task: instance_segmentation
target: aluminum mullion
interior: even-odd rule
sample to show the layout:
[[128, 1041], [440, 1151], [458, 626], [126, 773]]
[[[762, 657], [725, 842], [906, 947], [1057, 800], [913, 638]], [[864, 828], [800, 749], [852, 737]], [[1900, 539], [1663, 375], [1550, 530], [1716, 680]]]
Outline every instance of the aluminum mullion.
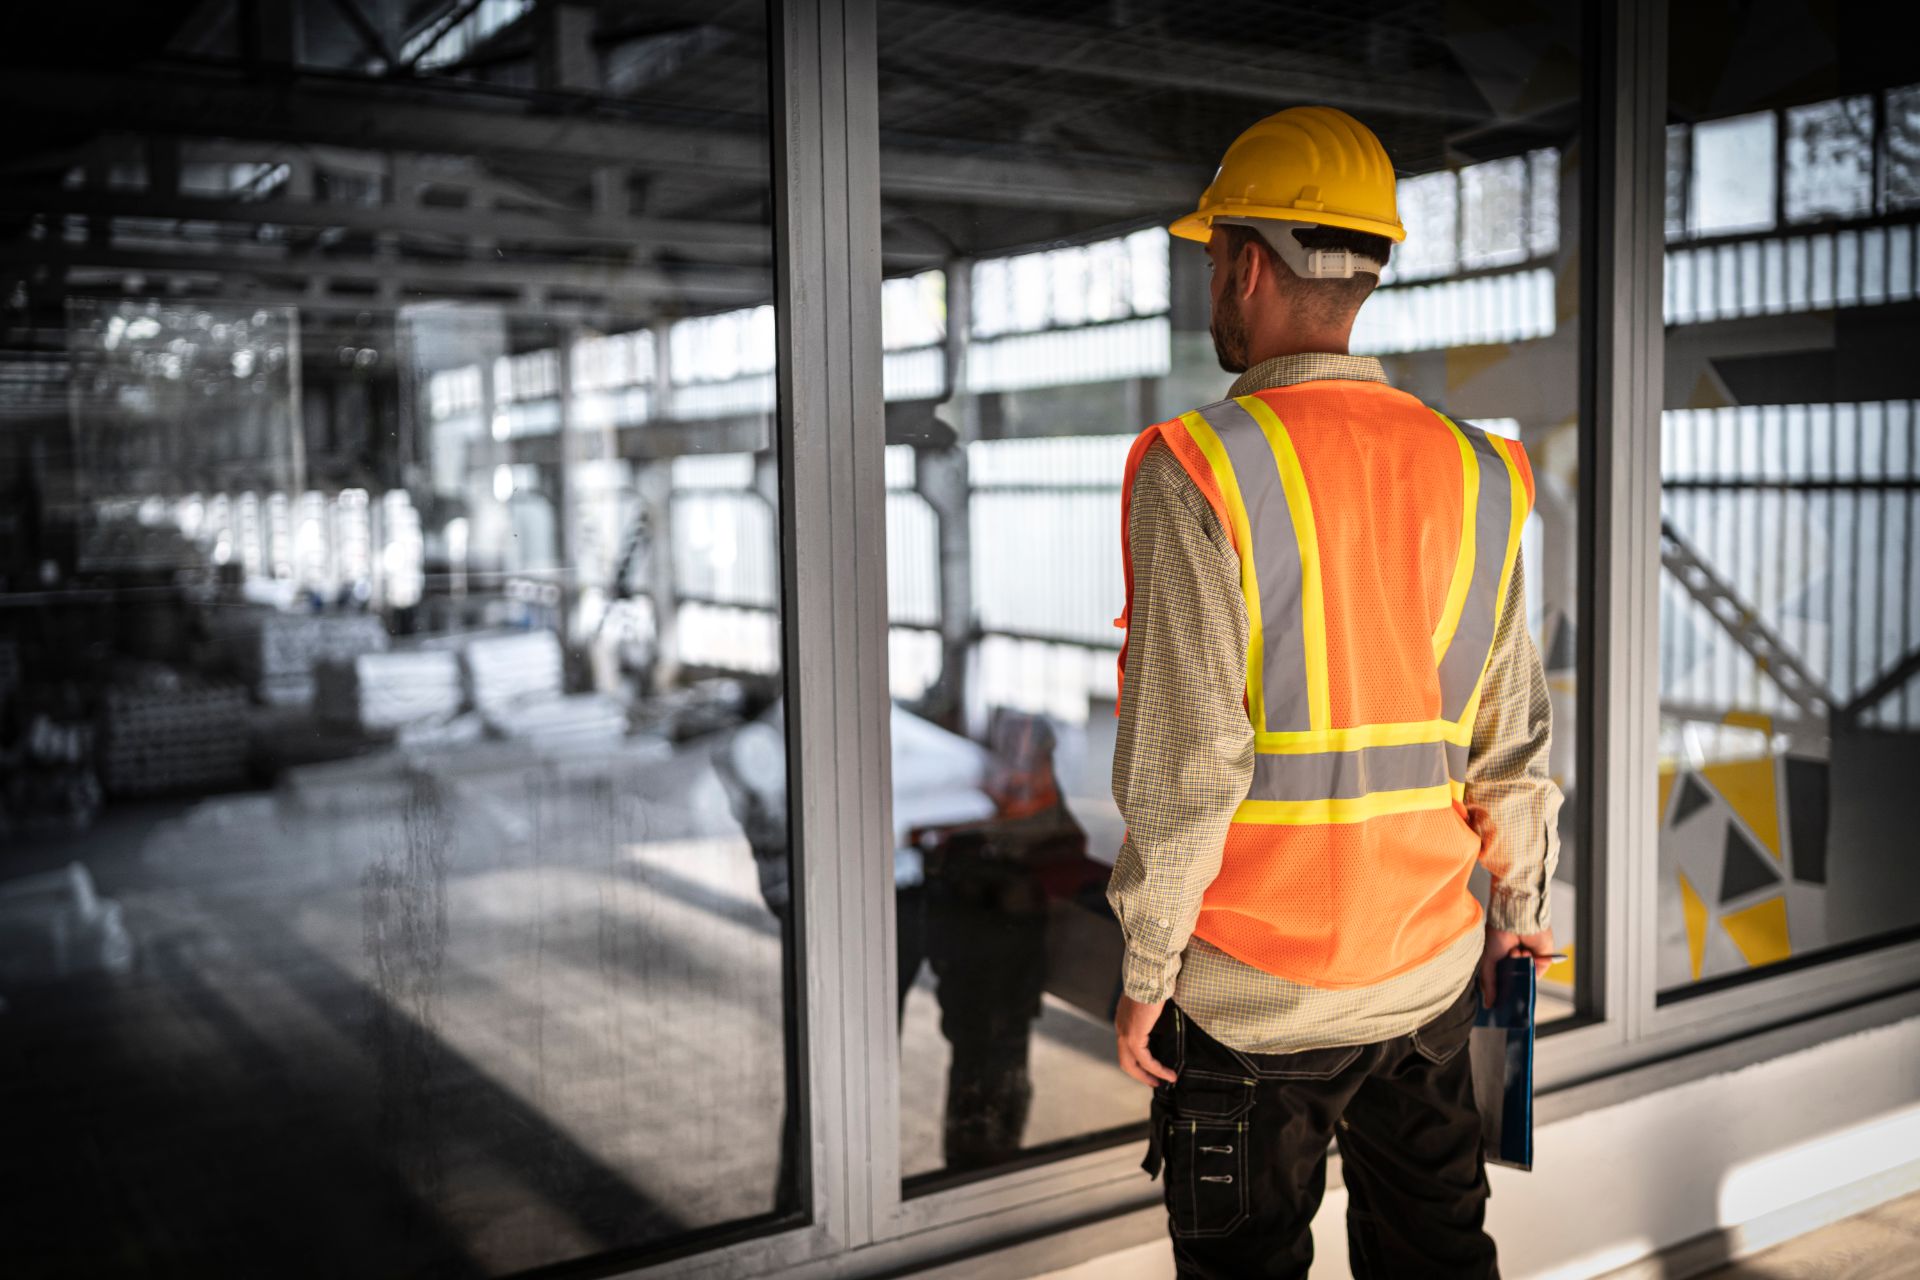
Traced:
[[778, 360], [778, 516], [796, 952], [805, 1164], [801, 1197], [813, 1220], [809, 1226], [659, 1263], [632, 1273], [637, 1276], [741, 1277], [788, 1274], [816, 1265], [840, 1273], [840, 1258], [873, 1238], [875, 1164], [898, 1165], [887, 1120], [876, 1123], [876, 1046], [891, 1044], [892, 947], [885, 557], [884, 418], [880, 384], [878, 192], [873, 63], [849, 58], [849, 13], [871, 47], [871, 8], [829, 0], [770, 0], [773, 85], [773, 194]]
[[863, 1047], [867, 1079], [853, 1100], [866, 1119], [867, 1237], [878, 1236], [895, 1215], [901, 1199], [900, 1122], [900, 1032], [896, 999], [898, 959], [891, 773], [891, 707], [885, 468], [884, 344], [881, 322], [882, 245], [876, 0], [837, 0], [839, 44], [823, 51], [823, 77], [836, 75], [843, 94], [844, 184], [839, 191], [845, 281], [837, 285], [847, 303], [848, 373], [839, 408], [847, 423], [853, 540], [842, 563], [856, 584], [858, 654], [851, 691], [858, 700], [862, 751], [856, 769], [843, 778], [863, 799], [863, 846], [858, 880], [848, 886], [849, 919], [857, 919], [865, 953], [847, 985], [861, 992], [868, 1035]]
[[1583, 380], [1587, 399], [1582, 474], [1589, 482], [1582, 550], [1590, 565], [1583, 602], [1581, 742], [1588, 855], [1593, 869], [1587, 887], [1589, 929], [1600, 946], [1599, 965], [1582, 965], [1583, 1006], [1603, 1013], [1615, 1036], [1632, 1037], [1652, 1003], [1652, 960], [1655, 943], [1656, 796], [1659, 682], [1659, 436], [1663, 370], [1664, 128], [1667, 6], [1664, 0], [1609, 0], [1599, 5], [1591, 58], [1598, 109], [1590, 209], [1592, 262], [1584, 280], [1594, 299]]
[[877, 321], [879, 282], [877, 135], [871, 58], [864, 66], [847, 55], [849, 17], [872, 39], [871, 13], [831, 0], [788, 0], [773, 7], [784, 53], [776, 67], [776, 102], [781, 115], [775, 166], [781, 405], [781, 515], [792, 822], [798, 850], [798, 912], [809, 1067], [811, 1199], [817, 1224], [843, 1248], [863, 1244], [873, 1234], [875, 1164], [893, 1164], [874, 1148], [885, 1129], [875, 1125], [874, 1050], [890, 1042], [887, 915], [893, 882], [888, 787], [884, 446]]

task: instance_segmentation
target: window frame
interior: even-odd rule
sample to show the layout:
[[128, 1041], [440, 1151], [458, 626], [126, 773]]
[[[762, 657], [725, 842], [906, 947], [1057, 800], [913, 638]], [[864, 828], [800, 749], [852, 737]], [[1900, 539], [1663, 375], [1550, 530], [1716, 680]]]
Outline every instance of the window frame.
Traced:
[[[1142, 1177], [1132, 1142], [1066, 1156], [907, 1198], [901, 1179], [894, 971], [886, 584], [885, 523], [876, 0], [772, 0], [776, 285], [779, 338], [780, 562], [787, 678], [799, 973], [805, 1225], [623, 1272], [645, 1276], [843, 1275], [856, 1251], [863, 1270], [911, 1266], [1155, 1204], [1161, 1191]], [[1890, 1020], [1910, 1014], [1920, 982], [1920, 941], [1900, 943], [1659, 1006], [1656, 993], [1660, 426], [1663, 379], [1668, 0], [1588, 0], [1579, 201], [1581, 478], [1576, 826], [1586, 867], [1576, 1017], [1543, 1032], [1537, 1078], [1548, 1115], [1558, 1092], [1574, 1106], [1623, 1073], [1682, 1055], [1718, 1071], [1816, 1042], [1835, 1016]]]

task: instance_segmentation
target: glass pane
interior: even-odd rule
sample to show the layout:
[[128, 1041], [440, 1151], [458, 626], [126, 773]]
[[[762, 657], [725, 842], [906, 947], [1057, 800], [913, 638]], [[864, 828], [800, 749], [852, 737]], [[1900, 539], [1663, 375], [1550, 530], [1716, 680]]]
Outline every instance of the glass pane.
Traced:
[[[1460, 172], [1462, 205], [1462, 262], [1469, 268], [1497, 267], [1524, 261], [1534, 253], [1527, 234], [1526, 157], [1517, 156], [1466, 167]], [[1553, 246], [1549, 241], [1544, 251], [1550, 253]]]
[[1824, 217], [1848, 218], [1871, 212], [1873, 204], [1873, 98], [1864, 95], [1820, 102], [1790, 109], [1785, 113], [1787, 134], [1786, 210], [1789, 221], [1806, 221]]
[[1448, 275], [1459, 266], [1461, 251], [1459, 228], [1461, 175], [1450, 168], [1401, 177], [1397, 191], [1400, 217], [1409, 234], [1406, 241], [1396, 247], [1386, 280], [1413, 280]]
[[[10, 1274], [488, 1276], [611, 1262], [799, 1219], [800, 1155], [775, 503], [767, 30], [762, 6], [710, 11], [691, 35], [636, 26], [618, 6], [359, 2], [355, 5], [161, 6], [104, 46], [80, 30], [41, 50], [64, 69], [41, 80], [47, 143], [15, 150], [1, 182], [8, 218], [0, 307], [0, 975], [8, 1163], [35, 1172], [0, 1208]], [[906, 280], [902, 349], [938, 348], [938, 297]], [[136, 96], [114, 68], [152, 59]], [[404, 84], [384, 74], [399, 51], [419, 55]]]
[[1887, 90], [1884, 96], [1886, 116], [1885, 136], [1881, 140], [1886, 164], [1884, 207], [1887, 212], [1920, 207], [1920, 85], [1911, 85]]
[[[1710, 101], [1731, 118], [1697, 120], [1696, 138], [1745, 136], [1757, 165], [1778, 118], [1787, 132], [1787, 216], [1854, 219], [1847, 228], [1774, 233], [1741, 166], [1695, 157], [1693, 209], [1755, 210], [1739, 221], [1761, 228], [1707, 248], [1669, 249], [1662, 504], [1661, 721], [1658, 986], [1665, 1000], [1695, 994], [1906, 935], [1920, 927], [1920, 892], [1907, 835], [1920, 818], [1908, 780], [1920, 766], [1920, 506], [1920, 377], [1904, 353], [1919, 339], [1911, 306], [1916, 222], [1896, 198], [1870, 221], [1869, 157], [1903, 153], [1906, 119], [1892, 108], [1876, 138], [1872, 96], [1885, 88], [1890, 109], [1909, 89], [1868, 80], [1858, 68], [1884, 65], [1868, 53], [1864, 6], [1815, 4], [1774, 42], [1784, 60], [1763, 71], [1736, 52], [1734, 32], [1683, 5], [1672, 9], [1673, 41], [1696, 55], [1669, 63], [1675, 109]], [[1843, 32], [1838, 58], [1823, 32]], [[1837, 81], [1861, 92], [1835, 98]]]
[[1692, 129], [1689, 229], [1693, 235], [1715, 235], [1773, 226], [1775, 220], [1777, 119], [1771, 112], [1703, 122]]
[[[1431, 4], [1322, 31], [1271, 5], [1237, 13], [1231, 42], [1194, 27], [1189, 10], [1167, 3], [1080, 15], [1080, 10], [1001, 4], [942, 9], [886, 0], [879, 4], [886, 360], [901, 358], [895, 318], [905, 282], [937, 270], [951, 318], [924, 338], [946, 376], [910, 391], [888, 377], [888, 479], [900, 970], [903, 1168], [912, 1192], [974, 1170], [1138, 1133], [1148, 1095], [1116, 1068], [1111, 1025], [1122, 939], [1104, 894], [1125, 830], [1111, 795], [1122, 560], [1117, 518], [1127, 450], [1142, 427], [1221, 398], [1232, 381], [1215, 362], [1203, 250], [1164, 229], [1194, 205], [1229, 142], [1259, 118], [1296, 102], [1246, 85], [1285, 85], [1306, 65], [1325, 96], [1378, 130], [1400, 175], [1399, 206], [1409, 232], [1352, 338], [1394, 384], [1495, 432], [1524, 439], [1538, 480], [1539, 506], [1524, 535], [1528, 622], [1545, 664], [1557, 730], [1548, 767], [1573, 791], [1578, 418], [1578, 13], [1570, 8], [1495, 45], [1475, 34], [1504, 18], [1496, 7]], [[1575, 961], [1556, 966], [1544, 989], [1553, 1014], [1572, 1012], [1581, 861], [1566, 806], [1553, 924]]]

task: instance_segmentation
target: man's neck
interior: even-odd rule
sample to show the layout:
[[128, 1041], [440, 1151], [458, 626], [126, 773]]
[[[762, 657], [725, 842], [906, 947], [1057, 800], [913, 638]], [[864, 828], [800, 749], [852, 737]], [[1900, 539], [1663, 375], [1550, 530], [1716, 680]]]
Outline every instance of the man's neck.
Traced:
[[1228, 393], [1232, 397], [1328, 378], [1369, 382], [1386, 382], [1385, 374], [1376, 359], [1346, 353], [1320, 352], [1291, 352], [1251, 365], [1235, 379]]
[[1350, 331], [1336, 334], [1327, 333], [1308, 336], [1277, 339], [1257, 348], [1250, 347], [1247, 366], [1252, 367], [1267, 361], [1287, 356], [1324, 354], [1339, 355], [1350, 355]]

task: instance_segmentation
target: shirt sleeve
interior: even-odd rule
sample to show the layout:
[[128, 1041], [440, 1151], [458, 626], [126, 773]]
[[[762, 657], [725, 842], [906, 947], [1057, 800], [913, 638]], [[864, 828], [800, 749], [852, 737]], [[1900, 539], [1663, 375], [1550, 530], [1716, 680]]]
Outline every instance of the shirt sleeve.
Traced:
[[1559, 853], [1558, 816], [1564, 797], [1547, 769], [1553, 717], [1542, 663], [1527, 626], [1523, 563], [1518, 555], [1492, 646], [1471, 742], [1465, 780], [1465, 802], [1470, 822], [1481, 838], [1480, 861], [1493, 879], [1488, 917], [1490, 926], [1525, 936], [1550, 928], [1549, 887]]
[[1251, 782], [1255, 737], [1243, 703], [1249, 631], [1238, 560], [1210, 505], [1164, 444], [1154, 445], [1136, 473], [1129, 509], [1127, 540], [1134, 580], [1123, 696], [1120, 705], [1113, 773], [1113, 794], [1127, 829], [1107, 893], [1125, 935], [1124, 990], [1134, 1000], [1152, 1004], [1170, 995], [1206, 889], [1219, 871], [1227, 829]]

